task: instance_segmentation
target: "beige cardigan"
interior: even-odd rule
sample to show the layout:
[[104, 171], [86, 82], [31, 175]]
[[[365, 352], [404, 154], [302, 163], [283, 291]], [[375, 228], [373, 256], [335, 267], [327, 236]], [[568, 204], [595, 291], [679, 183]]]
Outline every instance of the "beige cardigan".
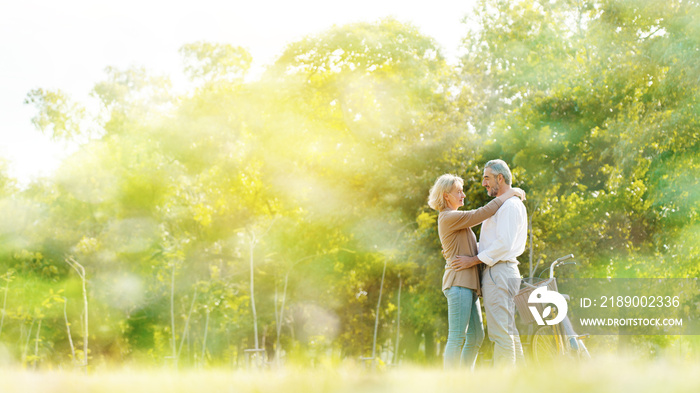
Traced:
[[479, 224], [496, 213], [502, 202], [499, 198], [496, 198], [481, 208], [467, 211], [447, 210], [440, 212], [438, 216], [438, 231], [443, 250], [448, 263], [445, 267], [442, 286], [443, 291], [453, 286], [458, 286], [473, 289], [481, 296], [481, 289], [478, 265], [467, 269], [456, 272], [449, 267], [449, 262], [453, 261], [457, 255], [468, 256], [474, 256], [478, 254], [478, 250], [476, 237], [471, 227]]

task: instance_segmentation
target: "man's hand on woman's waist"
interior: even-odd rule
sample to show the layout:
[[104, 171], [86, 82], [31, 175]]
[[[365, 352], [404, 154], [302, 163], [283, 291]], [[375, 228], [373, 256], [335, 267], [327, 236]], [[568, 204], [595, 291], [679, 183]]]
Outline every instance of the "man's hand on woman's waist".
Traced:
[[450, 268], [454, 269], [455, 271], [459, 271], [463, 270], [468, 269], [477, 265], [482, 262], [475, 256], [456, 256], [454, 260], [449, 263]]

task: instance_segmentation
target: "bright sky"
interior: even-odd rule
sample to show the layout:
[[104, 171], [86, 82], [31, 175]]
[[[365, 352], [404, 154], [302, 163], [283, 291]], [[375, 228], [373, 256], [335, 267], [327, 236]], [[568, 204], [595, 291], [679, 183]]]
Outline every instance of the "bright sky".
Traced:
[[152, 73], [169, 75], [176, 85], [182, 80], [182, 62], [177, 50], [184, 44], [202, 40], [243, 46], [252, 53], [255, 68], [271, 63], [287, 44], [309, 34], [319, 33], [332, 26], [361, 21], [372, 21], [389, 16], [418, 26], [422, 33], [435, 38], [442, 47], [445, 55], [454, 60], [465, 29], [461, 22], [475, 0], [434, 0], [430, 2], [399, 0], [359, 0], [336, 2], [329, 0], [201, 0], [188, 2], [173, 0], [122, 0], [116, 1], [88, 0], [7, 0], [0, 5], [0, 156], [9, 162], [11, 175], [24, 183], [37, 176], [50, 175], [71, 149], [59, 143], [53, 142], [34, 129], [31, 121], [35, 109], [22, 103], [29, 91], [35, 88], [62, 89], [74, 99], [86, 104], [91, 100], [89, 93], [95, 83], [102, 80], [106, 66], [125, 68], [132, 66], [143, 66]]

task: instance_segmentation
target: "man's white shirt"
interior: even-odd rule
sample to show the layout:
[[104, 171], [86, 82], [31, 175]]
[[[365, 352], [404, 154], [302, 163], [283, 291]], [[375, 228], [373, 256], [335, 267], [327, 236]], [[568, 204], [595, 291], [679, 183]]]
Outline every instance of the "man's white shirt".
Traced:
[[505, 201], [495, 214], [482, 223], [480, 239], [478, 246], [479, 252], [477, 258], [487, 265], [491, 266], [500, 261], [508, 261], [517, 262], [516, 258], [524, 252], [526, 243], [528, 226], [527, 223], [527, 212], [525, 207], [519, 197], [513, 197]]

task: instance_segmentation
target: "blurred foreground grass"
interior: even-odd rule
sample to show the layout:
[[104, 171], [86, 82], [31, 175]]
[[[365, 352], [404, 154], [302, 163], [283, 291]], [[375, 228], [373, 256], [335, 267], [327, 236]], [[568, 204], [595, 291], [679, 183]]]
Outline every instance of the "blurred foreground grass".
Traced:
[[439, 369], [409, 367], [371, 372], [359, 367], [347, 366], [310, 369], [287, 368], [275, 371], [258, 371], [254, 372], [217, 370], [172, 372], [160, 370], [152, 371], [122, 369], [97, 371], [87, 376], [79, 372], [54, 371], [34, 372], [5, 369], [0, 372], [0, 392], [128, 392], [132, 393], [161, 391], [166, 392], [302, 392], [306, 393], [319, 392], [448, 392], [471, 391], [508, 392], [540, 392], [544, 390], [574, 392], [700, 392], [700, 364], [665, 361], [646, 362], [619, 358], [604, 358], [584, 363], [562, 362], [545, 367], [532, 365], [514, 370], [482, 368], [474, 372], [460, 371], [445, 372]]

